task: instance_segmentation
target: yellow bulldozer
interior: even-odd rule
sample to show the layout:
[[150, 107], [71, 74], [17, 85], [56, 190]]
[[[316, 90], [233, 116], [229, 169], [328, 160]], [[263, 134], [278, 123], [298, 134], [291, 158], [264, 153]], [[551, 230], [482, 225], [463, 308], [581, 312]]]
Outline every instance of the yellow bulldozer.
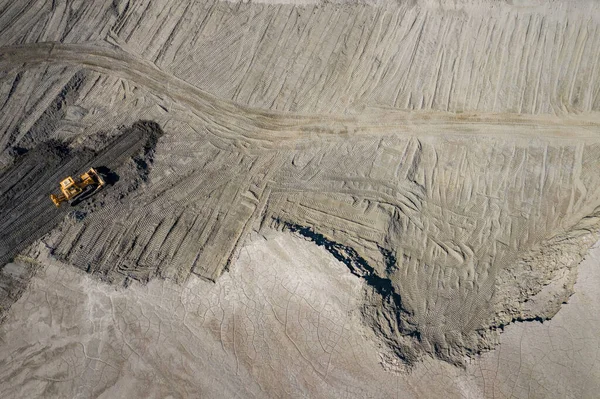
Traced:
[[50, 197], [53, 202], [58, 208], [62, 202], [69, 202], [72, 206], [88, 198], [105, 186], [105, 181], [101, 175], [94, 168], [90, 168], [86, 173], [80, 175], [79, 179], [74, 179], [71, 175], [60, 182], [60, 187], [61, 193], [57, 195], [51, 194]]

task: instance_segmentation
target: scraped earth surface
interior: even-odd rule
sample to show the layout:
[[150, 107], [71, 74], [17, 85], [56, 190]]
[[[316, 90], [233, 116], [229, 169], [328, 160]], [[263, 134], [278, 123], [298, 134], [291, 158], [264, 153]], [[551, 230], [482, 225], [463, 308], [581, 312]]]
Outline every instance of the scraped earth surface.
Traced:
[[[556, 378], [564, 364], [556, 354], [535, 356], [536, 343], [525, 338], [559, 317], [573, 297], [580, 263], [597, 239], [600, 228], [600, 55], [600, 6], [593, 2], [383, 2], [347, 4], [257, 4], [173, 1], [33, 1], [0, 1], [0, 219], [1, 305], [4, 396], [159, 396], [176, 391], [182, 396], [444, 397], [449, 395], [479, 397], [593, 397], [599, 378], [593, 330], [600, 320], [581, 306], [572, 311], [586, 346], [566, 348], [573, 370], [586, 363], [585, 372], [567, 381]], [[74, 208], [54, 208], [48, 197], [63, 176], [80, 174], [94, 165], [113, 173], [109, 188]], [[551, 335], [539, 348], [563, 348]], [[598, 306], [593, 286], [582, 284], [589, 290], [590, 306]], [[519, 331], [522, 346], [516, 347], [512, 331]], [[519, 364], [517, 374], [501, 362]], [[598, 262], [588, 261], [592, 276]]]
[[529, 398], [568, 397], [594, 398], [600, 387], [598, 296], [600, 248], [594, 248], [581, 265], [575, 293], [552, 320], [511, 324], [501, 336], [498, 349], [481, 355], [462, 369], [431, 358], [423, 359], [409, 374], [388, 372], [379, 364], [386, 351], [375, 343], [360, 314], [363, 281], [325, 251], [298, 236], [279, 233], [249, 239], [234, 267], [213, 284], [193, 276], [184, 286], [156, 278], [146, 285], [134, 282], [127, 288], [110, 286], [71, 267], [45, 258], [25, 294], [16, 302], [0, 331], [0, 372], [2, 397], [133, 397], [148, 398], [177, 397], [228, 397], [457, 398], [506, 397]]

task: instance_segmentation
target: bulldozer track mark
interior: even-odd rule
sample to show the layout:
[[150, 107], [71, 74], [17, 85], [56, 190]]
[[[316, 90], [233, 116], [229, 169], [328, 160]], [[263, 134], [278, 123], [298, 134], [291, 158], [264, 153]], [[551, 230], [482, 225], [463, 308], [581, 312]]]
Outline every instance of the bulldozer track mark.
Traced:
[[[580, 140], [596, 140], [599, 123], [594, 117], [588, 120], [584, 118], [533, 116], [502, 114], [460, 114], [456, 115], [438, 112], [416, 112], [409, 114], [401, 111], [387, 110], [352, 116], [345, 116], [332, 114], [310, 115], [268, 111], [252, 108], [217, 98], [178, 78], [161, 70], [150, 62], [117, 48], [108, 48], [85, 44], [40, 43], [28, 45], [0, 47], [0, 65], [3, 69], [49, 63], [73, 65], [129, 80], [158, 93], [164, 93], [174, 100], [186, 106], [206, 123], [208, 130], [225, 140], [239, 139], [248, 140], [249, 144], [270, 147], [282, 146], [289, 141], [358, 135], [372, 136], [389, 134], [412, 135], [465, 135], [492, 136], [531, 137], [528, 127], [535, 130], [535, 136], [559, 139], [571, 139], [575, 136]], [[522, 132], [506, 131], [508, 126], [524, 128]], [[568, 135], [563, 134], [562, 127], [569, 127]]]
[[0, 240], [3, 244], [0, 250], [0, 263], [5, 263], [25, 248], [57, 227], [68, 212], [76, 208], [65, 206], [58, 208], [53, 205], [49, 198], [49, 194], [58, 190], [58, 183], [66, 176], [85, 171], [94, 166], [107, 166], [115, 171], [128, 159], [141, 150], [148, 139], [148, 135], [143, 128], [134, 126], [116, 138], [104, 149], [97, 153], [87, 150], [72, 150], [57, 142], [49, 141], [39, 145], [18, 158], [12, 167], [0, 172]]
[[[181, 283], [193, 274], [214, 282], [232, 263], [251, 228], [293, 229], [322, 244], [365, 281], [367, 305], [379, 313], [364, 315], [379, 336], [407, 362], [424, 353], [453, 362], [481, 349], [493, 331], [517, 318], [548, 314], [545, 309], [530, 310], [527, 299], [548, 288], [545, 284], [561, 272], [571, 282], [579, 252], [588, 247], [582, 232], [600, 230], [600, 218], [594, 211], [600, 203], [599, 181], [600, 119], [598, 108], [594, 93], [599, 85], [580, 56], [570, 45], [578, 29], [585, 32], [586, 23], [569, 23], [569, 32], [558, 22], [561, 31], [545, 30], [558, 38], [556, 57], [574, 61], [568, 65], [552, 64], [553, 76], [535, 74], [555, 47], [542, 45], [535, 56], [520, 51], [519, 36], [530, 24], [518, 11], [506, 17], [519, 24], [514, 30], [502, 28], [492, 19], [450, 17], [441, 21], [435, 11], [361, 8], [360, 17], [346, 23], [335, 7], [310, 7], [312, 14], [292, 31], [270, 41], [280, 23], [294, 13], [268, 5], [252, 16], [261, 26], [244, 40], [244, 32], [200, 26], [188, 48], [174, 15], [163, 25], [158, 17], [145, 34], [136, 34], [130, 25], [153, 15], [157, 3], [123, 4], [116, 27], [104, 41], [65, 45], [63, 37], [47, 36], [53, 42], [0, 47], [0, 66], [6, 103], [0, 142], [3, 150], [27, 140], [37, 119], [48, 117], [53, 129], [38, 132], [41, 139], [92, 140], [104, 129], [121, 136], [91, 158], [58, 165], [53, 173], [29, 164], [20, 171], [6, 167], [12, 158], [0, 152], [0, 192], [14, 193], [0, 210], [0, 226], [11, 234], [1, 237], [0, 261], [57, 225], [47, 240], [56, 257], [115, 284], [161, 277]], [[80, 172], [98, 161], [110, 168], [130, 167], [115, 186], [98, 195], [85, 217], [47, 212], [47, 184], [18, 185], [19, 181], [52, 180], [51, 188], [66, 175]], [[119, 127], [140, 119], [152, 119], [168, 133], [154, 148], [151, 173], [144, 157], [146, 137], [142, 130], [127, 133]], [[231, 33], [243, 46], [233, 55], [224, 49]], [[168, 44], [177, 42], [189, 58], [178, 61]], [[554, 89], [540, 91], [527, 82], [552, 82]], [[324, 33], [340, 39], [334, 43], [311, 39]], [[503, 69], [495, 56], [511, 58], [512, 67]], [[391, 39], [405, 51], [384, 51]], [[155, 43], [162, 28], [168, 36], [167, 42]], [[24, 27], [12, 26], [6, 34], [20, 34]], [[386, 25], [380, 15], [392, 15], [392, 23]], [[560, 300], [569, 290], [552, 291]], [[574, 256], [560, 258], [557, 247]], [[76, 101], [66, 101], [65, 86]], [[18, 36], [6, 43], [26, 43]], [[206, 85], [208, 78], [225, 87]]]

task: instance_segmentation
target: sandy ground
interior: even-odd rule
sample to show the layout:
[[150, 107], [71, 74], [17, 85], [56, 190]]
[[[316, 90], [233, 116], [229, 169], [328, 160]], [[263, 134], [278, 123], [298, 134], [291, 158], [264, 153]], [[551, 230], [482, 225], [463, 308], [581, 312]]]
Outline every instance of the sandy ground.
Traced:
[[[0, 227], [0, 263], [18, 253], [42, 265], [28, 287], [32, 267], [17, 263], [0, 264], [0, 313], [8, 316], [2, 328], [0, 393], [8, 397], [50, 396], [365, 397], [593, 397], [598, 389], [597, 249], [578, 267], [600, 232], [600, 5], [594, 1], [449, 1], [255, 2], [127, 0], [0, 0]], [[53, 183], [89, 161], [35, 162], [40, 150], [59, 141], [66, 154], [109, 154], [102, 164], [116, 168], [121, 178], [111, 189], [65, 216], [43, 200]], [[142, 143], [110, 147], [141, 121], [163, 133], [150, 147]]]
[[298, 237], [276, 232], [267, 239], [257, 236], [246, 245], [234, 266], [215, 285], [193, 277], [183, 286], [156, 280], [145, 286], [134, 284], [127, 289], [114, 288], [71, 268], [51, 261], [38, 267], [37, 274], [0, 329], [1, 397], [101, 397], [105, 398], [222, 397], [408, 398], [415, 397], [448, 398], [594, 398], [600, 387], [599, 286], [600, 280], [600, 246], [594, 248], [581, 265], [575, 293], [551, 321], [517, 323], [507, 327], [498, 349], [471, 360], [464, 370], [428, 357], [409, 374], [383, 370], [378, 360], [385, 349], [376, 345], [358, 317], [362, 282], [324, 250]]

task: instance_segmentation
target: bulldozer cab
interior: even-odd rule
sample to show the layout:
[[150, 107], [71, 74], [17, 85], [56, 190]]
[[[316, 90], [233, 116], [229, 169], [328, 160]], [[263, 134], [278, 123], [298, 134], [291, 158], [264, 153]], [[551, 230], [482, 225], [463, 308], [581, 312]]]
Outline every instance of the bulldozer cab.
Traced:
[[59, 183], [61, 184], [62, 191], [66, 194], [67, 194], [67, 198], [74, 196], [80, 193], [82, 190], [75, 182], [73, 178], [69, 176]]

